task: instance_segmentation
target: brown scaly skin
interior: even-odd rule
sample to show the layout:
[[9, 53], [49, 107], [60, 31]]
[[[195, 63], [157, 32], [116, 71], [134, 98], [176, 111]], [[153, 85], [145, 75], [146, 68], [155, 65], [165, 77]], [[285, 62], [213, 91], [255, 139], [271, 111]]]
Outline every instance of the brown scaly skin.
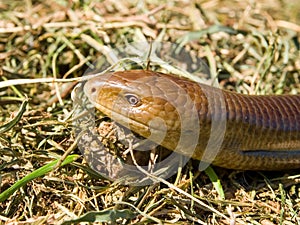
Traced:
[[[116, 121], [143, 136], [150, 139], [171, 150], [175, 150], [196, 159], [211, 162], [215, 165], [227, 168], [246, 170], [276, 170], [300, 168], [300, 95], [278, 95], [264, 96], [244, 95], [222, 90], [172, 75], [159, 73], [151, 71], [131, 70], [105, 74], [89, 80], [85, 85], [84, 89], [85, 93], [98, 109]], [[209, 138], [214, 134], [213, 145], [209, 145]], [[205, 149], [209, 153], [213, 153], [212, 156], [204, 156]]]

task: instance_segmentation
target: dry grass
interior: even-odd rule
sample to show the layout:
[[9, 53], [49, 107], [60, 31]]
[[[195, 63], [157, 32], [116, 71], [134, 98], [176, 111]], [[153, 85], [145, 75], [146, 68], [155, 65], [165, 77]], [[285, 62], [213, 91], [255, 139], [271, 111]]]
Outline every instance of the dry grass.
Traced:
[[[299, 39], [300, 29], [299, 4], [291, 1], [268, 0], [246, 1], [186, 1], [136, 1], [138, 2], [109, 0], [103, 1], [11, 1], [5, 0], [0, 3], [0, 79], [5, 80], [27, 78], [66, 78], [81, 77], [93, 61], [106, 52], [106, 47], [124, 43], [141, 37], [156, 39], [165, 28], [164, 41], [175, 42], [179, 40], [186, 40], [188, 46], [209, 61], [213, 55], [210, 66], [212, 70], [215, 66], [219, 74], [220, 83], [223, 88], [243, 93], [260, 94], [300, 93], [300, 46]], [[116, 223], [125, 224], [155, 224], [159, 222], [183, 224], [300, 224], [300, 171], [270, 172], [253, 172], [235, 171], [215, 168], [225, 192], [225, 200], [220, 198], [206, 174], [198, 172], [194, 162], [190, 162], [179, 174], [178, 187], [220, 212], [215, 213], [200, 205], [194, 200], [162, 183], [137, 189], [119, 185], [104, 179], [89, 169], [83, 158], [79, 158], [76, 162], [59, 168], [44, 176], [29, 182], [7, 200], [0, 203], [0, 224], [58, 224], [81, 216], [88, 212], [99, 211], [99, 218], [103, 219], [109, 214], [111, 219], [117, 216]], [[26, 175], [63, 154], [74, 142], [72, 123], [68, 118], [73, 106], [70, 94], [75, 83], [71, 82], [57, 85], [47, 83], [19, 85], [0, 89], [0, 123], [4, 124], [15, 116], [25, 95], [29, 97], [29, 103], [26, 111], [18, 122], [10, 130], [0, 134], [0, 193]], [[233, 28], [236, 32], [209, 32], [203, 35], [199, 31], [210, 28], [217, 24]], [[73, 154], [80, 154], [79, 149], [71, 149]], [[172, 177], [169, 182], [175, 182], [176, 177]]]

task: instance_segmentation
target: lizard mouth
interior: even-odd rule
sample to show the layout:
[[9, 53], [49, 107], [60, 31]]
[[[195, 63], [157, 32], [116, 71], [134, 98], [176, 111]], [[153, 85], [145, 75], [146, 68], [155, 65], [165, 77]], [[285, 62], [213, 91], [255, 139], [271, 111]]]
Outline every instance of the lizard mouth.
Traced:
[[114, 121], [120, 124], [138, 134], [148, 139], [157, 143], [157, 144], [162, 143], [167, 135], [168, 131], [168, 129], [163, 119], [159, 118], [158, 117], [153, 119], [149, 122], [147, 124], [144, 122], [137, 121], [130, 117], [115, 111], [109, 108], [98, 103], [92, 102], [93, 105], [100, 111], [106, 115]]
[[140, 122], [133, 119], [128, 116], [122, 114], [112, 110], [112, 109], [109, 108], [100, 104], [93, 102], [92, 103], [98, 110], [106, 115], [113, 120], [129, 129], [135, 128], [134, 129], [134, 131], [140, 134], [143, 133], [140, 131], [149, 132], [150, 132], [150, 127], [145, 123]]

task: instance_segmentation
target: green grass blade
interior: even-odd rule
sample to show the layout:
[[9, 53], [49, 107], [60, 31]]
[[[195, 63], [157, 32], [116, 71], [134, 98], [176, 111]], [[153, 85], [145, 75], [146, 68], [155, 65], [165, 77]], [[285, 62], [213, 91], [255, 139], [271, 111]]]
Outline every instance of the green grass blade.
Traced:
[[[53, 170], [53, 169], [56, 165], [58, 163], [59, 159], [53, 161], [48, 164], [43, 166], [29, 174], [23, 178], [1, 193], [0, 194], [0, 202], [2, 202], [6, 200], [8, 198], [16, 191], [29, 182], [36, 178], [40, 177]], [[60, 166], [63, 166], [71, 163], [75, 161], [79, 156], [80, 155], [70, 155], [66, 157], [66, 158], [61, 164]]]
[[22, 103], [20, 108], [16, 116], [11, 120], [5, 124], [1, 126], [0, 127], [0, 134], [5, 132], [9, 130], [17, 123], [18, 123], [26, 110], [26, 107], [28, 103], [28, 98], [26, 98]]
[[226, 199], [225, 198], [225, 196], [220, 180], [215, 172], [211, 166], [210, 166], [205, 170], [205, 174], [206, 173], [213, 184], [217, 192], [222, 200]]

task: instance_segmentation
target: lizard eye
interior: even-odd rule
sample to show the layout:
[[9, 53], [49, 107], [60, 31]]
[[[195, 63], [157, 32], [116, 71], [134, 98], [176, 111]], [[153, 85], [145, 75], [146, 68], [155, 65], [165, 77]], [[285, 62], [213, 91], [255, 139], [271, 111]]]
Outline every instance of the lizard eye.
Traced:
[[125, 97], [129, 104], [133, 106], [137, 106], [140, 102], [140, 101], [139, 97], [133, 94], [125, 94]]

